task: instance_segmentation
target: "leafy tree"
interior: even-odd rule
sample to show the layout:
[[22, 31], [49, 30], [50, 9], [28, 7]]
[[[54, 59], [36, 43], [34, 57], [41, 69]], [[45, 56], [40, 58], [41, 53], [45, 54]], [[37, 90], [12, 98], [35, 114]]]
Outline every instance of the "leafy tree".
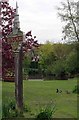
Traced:
[[62, 60], [66, 59], [67, 55], [71, 52], [69, 51], [72, 51], [72, 46], [68, 44], [56, 43], [58, 44], [54, 44], [53, 47], [53, 51], [55, 55], [57, 58], [57, 60]]
[[39, 49], [40, 62], [39, 60], [40, 67], [44, 75], [49, 74], [47, 73], [51, 73], [51, 66], [56, 59], [56, 57], [53, 51], [53, 45], [51, 43], [47, 43], [43, 45], [41, 45], [41, 47]]
[[56, 60], [52, 66], [52, 73], [55, 74], [55, 78], [58, 79], [67, 79], [67, 71], [65, 69], [65, 61], [63, 60], [57, 60], [57, 62]]
[[[75, 49], [74, 47], [75, 50], [76, 48], [76, 52], [73, 53], [72, 51], [68, 57], [67, 62], [68, 62], [67, 69], [69, 73], [69, 71], [71, 72], [72, 70], [73, 74], [74, 74], [79, 72], [78, 65], [79, 67], [79, 1], [77, 2], [66, 0], [66, 2], [62, 2], [61, 5], [63, 6], [59, 7], [58, 8], [58, 14], [61, 18], [61, 20], [65, 23], [63, 29], [63, 31], [62, 31], [64, 34], [64, 39], [66, 39], [66, 38], [71, 41], [71, 40], [78, 41], [74, 44], [73, 43], [72, 46], [74, 45]], [[73, 51], [73, 49], [71, 50]], [[71, 60], [68, 60], [69, 59]]]
[[77, 28], [79, 19], [78, 8], [79, 10], [78, 6], [79, 7], [77, 2], [66, 0], [66, 2], [61, 2], [61, 7], [56, 8], [58, 9], [58, 14], [61, 18], [62, 21], [64, 21], [65, 25], [64, 25], [62, 33], [63, 31], [64, 34], [64, 39], [66, 39], [66, 38], [79, 41], [79, 37]]
[[[55, 44], [47, 43], [43, 45], [41, 45], [40, 49], [39, 47], [40, 62], [39, 60], [40, 66], [40, 67], [45, 77], [46, 76], [50, 76], [48, 75], [52, 76], [52, 80], [54, 76], [55, 78], [60, 79], [67, 79], [68, 76], [66, 75], [71, 72], [69, 70], [70, 64], [70, 63], [67, 62], [71, 62], [71, 64], [74, 64], [73, 62], [75, 59], [75, 63], [76, 61], [75, 57], [76, 58], [75, 54], [76, 55], [77, 55], [76, 48], [76, 43], [70, 44], [60, 44], [62, 43]], [[69, 56], [73, 56], [71, 55], [72, 53], [73, 50], [74, 52], [74, 56], [75, 58], [73, 58], [73, 57], [69, 59]], [[74, 66], [71, 67], [71, 68], [72, 69]]]
[[14, 56], [12, 51], [12, 47], [11, 44], [7, 43], [7, 39], [8, 35], [12, 32], [12, 23], [14, 18], [15, 10], [16, 9], [14, 9], [11, 7], [10, 7], [8, 2], [6, 1], [1, 1], [0, 3], [1, 11], [0, 12], [1, 12], [0, 16], [1, 20], [0, 29], [1, 27], [1, 37], [0, 41], [2, 41], [2, 72], [3, 70], [2, 75], [3, 79], [4, 77], [7, 72], [7, 71], [11, 71], [13, 74], [14, 68]]
[[77, 66], [77, 52], [75, 50], [71, 52], [70, 53], [68, 56], [66, 60], [66, 71], [72, 75], [76, 74], [78, 71], [77, 71], [79, 68], [79, 66]]

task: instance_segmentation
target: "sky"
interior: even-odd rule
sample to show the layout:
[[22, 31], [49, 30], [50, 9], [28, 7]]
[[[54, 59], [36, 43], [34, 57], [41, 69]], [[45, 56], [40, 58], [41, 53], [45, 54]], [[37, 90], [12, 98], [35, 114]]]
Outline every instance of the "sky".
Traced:
[[[62, 23], [60, 19], [57, 14], [57, 11], [56, 6], [59, 6], [61, 1], [63, 0], [17, 0], [18, 5], [19, 9], [18, 10], [20, 22], [20, 27], [22, 31], [26, 33], [31, 30], [32, 30], [32, 34], [37, 37], [37, 38], [39, 42], [40, 43], [44, 43], [46, 41], [56, 42], [60, 42], [62, 38]], [[15, 8], [16, 2], [16, 0], [9, 0], [10, 5]]]

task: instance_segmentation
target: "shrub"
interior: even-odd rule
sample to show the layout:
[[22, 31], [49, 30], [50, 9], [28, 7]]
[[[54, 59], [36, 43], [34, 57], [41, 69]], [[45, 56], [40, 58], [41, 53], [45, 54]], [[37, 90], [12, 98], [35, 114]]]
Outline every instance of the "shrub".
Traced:
[[7, 102], [2, 105], [2, 118], [7, 118], [18, 117], [19, 115], [18, 111], [16, 109], [16, 105], [15, 101], [10, 100], [12, 101], [8, 102]]
[[50, 106], [46, 106], [48, 107], [42, 109], [38, 115], [36, 116], [36, 120], [51, 120], [52, 119], [52, 115], [53, 115], [55, 111], [55, 107], [53, 107], [53, 110]]
[[72, 92], [75, 93], [79, 94], [79, 85], [76, 85]]
[[[24, 117], [22, 112], [21, 114], [16, 108], [16, 104], [15, 101], [11, 100], [11, 102], [9, 99], [9, 103], [7, 100], [6, 103], [3, 103], [2, 108], [2, 118], [7, 118], [20, 117]], [[29, 112], [30, 110], [30, 108], [26, 105], [24, 105], [23, 108], [23, 112]]]

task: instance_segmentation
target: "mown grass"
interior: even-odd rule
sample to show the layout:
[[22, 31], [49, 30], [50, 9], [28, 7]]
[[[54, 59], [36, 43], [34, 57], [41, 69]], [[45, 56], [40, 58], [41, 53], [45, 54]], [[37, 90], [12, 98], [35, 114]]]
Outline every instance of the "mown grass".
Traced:
[[[56, 110], [54, 114], [54, 118], [77, 118], [77, 94], [72, 93], [72, 91], [77, 83], [77, 79], [73, 79], [69, 80], [61, 80], [45, 81], [23, 81], [24, 86], [23, 91], [24, 89], [24, 95], [23, 93], [24, 98], [24, 102], [30, 109], [30, 111], [29, 112], [24, 114], [26, 118], [28, 117], [32, 118], [30, 117], [35, 117], [35, 115], [39, 113], [40, 109], [45, 107], [46, 106], [50, 104], [53, 108], [53, 105], [55, 105]], [[14, 83], [4, 82], [2, 84], [2, 97], [3, 103], [10, 99], [14, 99], [15, 95], [15, 87]], [[57, 88], [62, 90], [62, 93], [56, 93], [56, 90]], [[68, 94], [67, 95], [66, 90], [70, 91], [70, 94]]]

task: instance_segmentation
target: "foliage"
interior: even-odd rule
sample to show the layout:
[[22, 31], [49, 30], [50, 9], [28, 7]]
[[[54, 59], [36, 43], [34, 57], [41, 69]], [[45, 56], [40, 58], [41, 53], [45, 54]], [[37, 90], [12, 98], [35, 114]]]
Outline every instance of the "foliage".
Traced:
[[67, 74], [65, 70], [65, 61], [62, 60], [62, 63], [61, 60], [57, 60], [53, 65], [52, 67], [52, 71], [55, 75], [56, 78], [54, 79], [67, 79], [65, 75]]
[[[49, 43], [44, 44], [40, 46], [37, 52], [37, 53], [39, 56], [39, 60], [36, 64], [36, 62], [32, 62], [28, 59], [32, 56], [30, 55], [27, 56], [29, 57], [25, 59], [25, 62], [28, 64], [26, 69], [26, 65], [24, 66], [26, 70], [28, 68], [29, 73], [33, 73], [33, 74], [40, 71], [40, 72], [44, 79], [66, 79], [72, 75], [73, 75], [73, 78], [77, 73], [78, 75], [79, 68], [79, 64], [78, 60], [79, 56], [78, 52], [79, 53], [77, 48], [78, 46], [78, 42], [74, 42], [70, 44], [68, 43], [64, 44], [66, 43], [63, 44], [59, 43], [54, 44], [49, 42]], [[30, 67], [29, 65], [30, 64], [31, 65]], [[31, 70], [31, 66], [32, 67], [32, 68]], [[37, 69], [33, 69], [34, 68], [35, 68]], [[29, 64], [27, 63], [29, 62]], [[31, 64], [32, 63], [34, 64]]]
[[63, 43], [65, 44], [59, 43], [53, 45], [53, 49], [54, 53], [57, 58], [57, 60], [65, 60], [66, 59], [68, 54], [72, 51], [72, 45], [67, 44]]
[[71, 51], [66, 60], [66, 70], [70, 73], [75, 73], [73, 74], [77, 73], [77, 67], [78, 69], [77, 62], [77, 52], [76, 51], [72, 51], [72, 53]]
[[47, 120], [51, 120], [52, 118], [53, 113], [54, 115], [55, 109], [55, 105], [52, 110], [51, 106], [47, 106], [46, 108], [41, 109], [40, 113], [36, 116], [36, 120], [45, 120], [43, 119]]
[[15, 102], [13, 101], [8, 102], [10, 103], [3, 103], [2, 108], [2, 117], [4, 118], [8, 118], [17, 117], [18, 115], [17, 111], [15, 106], [16, 106]]
[[[16, 105], [15, 101], [11, 100], [10, 100], [7, 102], [2, 104], [2, 117], [4, 118], [8, 118], [19, 117], [23, 117], [23, 114], [19, 113], [20, 112], [16, 109]], [[26, 105], [24, 104], [23, 108], [23, 112], [29, 112], [30, 110], [30, 108]]]
[[25, 54], [23, 61], [23, 74], [24, 76], [28, 76], [29, 68], [31, 62], [31, 58], [28, 52], [27, 54]]
[[7, 36], [12, 32], [12, 23], [14, 18], [15, 10], [16, 9], [14, 9], [11, 7], [10, 7], [8, 2], [6, 1], [2, 1], [0, 2], [1, 6], [1, 17], [0, 15], [1, 19], [1, 24], [0, 24], [2, 32], [2, 40], [5, 40], [3, 41], [7, 40]]
[[[76, 46], [77, 43], [67, 44], [63, 44], [59, 43], [55, 44], [49, 43], [45, 43], [47, 44], [41, 45], [40, 49], [39, 47], [39, 52], [38, 52], [40, 56], [39, 65], [40, 63], [40, 70], [41, 70], [44, 77], [48, 76], [50, 77], [49, 80], [52, 76], [52, 79], [66, 79], [68, 78], [68, 74], [72, 73], [70, 72], [72, 71], [76, 73], [73, 74], [77, 73], [78, 66], [77, 63], [77, 55], [78, 57], [77, 53]], [[71, 68], [71, 71], [70, 70]], [[73, 70], [74, 68], [74, 71]]]
[[60, 17], [63, 22], [64, 20], [64, 25], [62, 33], [64, 33], [64, 39], [68, 38], [68, 40], [75, 40], [79, 41], [79, 38], [77, 29], [76, 24], [78, 24], [79, 16], [78, 15], [78, 11], [76, 10], [78, 10], [77, 6], [77, 2], [72, 1], [68, 0], [65, 1], [67, 2], [61, 2], [61, 7], [59, 7], [57, 8], [59, 17]]
[[[7, 37], [12, 31], [12, 23], [14, 18], [15, 10], [16, 9], [14, 9], [11, 7], [10, 7], [8, 2], [6, 1], [2, 1], [0, 2], [1, 8], [1, 16], [0, 14], [1, 20], [1, 24], [0, 24], [2, 35], [1, 33], [2, 37], [0, 40], [1, 42], [2, 40], [2, 56], [3, 62], [2, 60], [3, 77], [5, 73], [6, 75], [7, 71], [11, 70], [12, 73], [14, 69], [14, 58], [12, 50], [11, 44], [8, 44], [7, 41]], [[5, 62], [6, 60], [6, 64]]]
[[47, 73], [51, 73], [51, 68], [50, 67], [52, 64], [56, 59], [56, 57], [53, 51], [53, 47], [52, 43], [47, 43], [43, 45], [39, 48], [39, 54], [40, 58], [39, 65], [40, 63], [40, 68], [44, 75], [49, 74]]
[[79, 94], [79, 85], [76, 85], [72, 92], [75, 93]]

